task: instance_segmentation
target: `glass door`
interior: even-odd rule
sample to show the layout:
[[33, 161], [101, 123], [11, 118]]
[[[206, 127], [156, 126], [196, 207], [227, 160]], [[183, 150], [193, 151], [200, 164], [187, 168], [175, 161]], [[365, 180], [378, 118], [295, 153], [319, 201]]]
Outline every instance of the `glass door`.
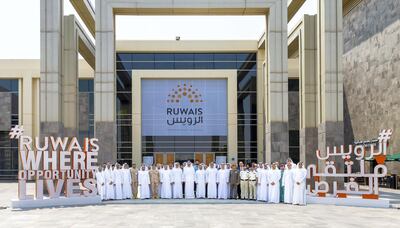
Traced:
[[194, 160], [194, 153], [175, 153], [175, 161], [180, 163], [181, 165], [184, 162], [191, 161], [193, 164]]

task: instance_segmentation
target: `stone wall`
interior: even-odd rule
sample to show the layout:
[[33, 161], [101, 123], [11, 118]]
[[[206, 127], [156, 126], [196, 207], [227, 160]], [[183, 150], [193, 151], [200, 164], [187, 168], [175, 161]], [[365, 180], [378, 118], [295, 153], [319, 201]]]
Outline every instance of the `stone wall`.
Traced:
[[400, 19], [400, 0], [364, 0], [352, 10], [348, 14], [344, 16], [343, 21], [343, 26], [344, 52], [345, 54], [349, 51], [358, 46], [364, 42], [367, 41], [377, 34], [381, 33], [388, 27], [392, 24]]
[[[400, 96], [399, 92], [400, 88], [400, 0], [387, 0], [383, 1], [373, 0], [364, 0], [347, 15], [344, 18], [344, 26], [343, 30], [344, 44], [343, 69], [344, 73], [344, 119], [345, 143], [350, 143], [356, 140], [365, 140], [377, 138], [380, 129], [392, 128], [394, 132], [389, 149], [389, 153], [400, 153]], [[389, 173], [395, 173], [400, 174], [400, 162], [387, 162]]]

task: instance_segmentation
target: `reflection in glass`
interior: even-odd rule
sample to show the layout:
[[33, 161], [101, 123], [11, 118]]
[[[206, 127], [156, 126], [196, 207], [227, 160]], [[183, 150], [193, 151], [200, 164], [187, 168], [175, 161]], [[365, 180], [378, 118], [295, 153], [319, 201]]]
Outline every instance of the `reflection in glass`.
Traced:
[[0, 79], [0, 103], [1, 107], [0, 118], [0, 179], [16, 179], [18, 171], [18, 141], [9, 139], [9, 129], [20, 123], [19, 122], [19, 101], [18, 103], [19, 97], [18, 79]]

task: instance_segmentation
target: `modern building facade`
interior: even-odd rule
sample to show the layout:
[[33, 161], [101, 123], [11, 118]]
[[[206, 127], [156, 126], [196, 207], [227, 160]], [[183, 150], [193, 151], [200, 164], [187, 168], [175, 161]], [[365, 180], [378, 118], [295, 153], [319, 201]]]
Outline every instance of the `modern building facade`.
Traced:
[[[227, 162], [285, 161], [289, 157], [315, 164], [315, 150], [325, 151], [326, 147], [375, 138], [381, 128], [393, 128], [396, 133], [395, 112], [390, 111], [398, 102], [393, 91], [399, 79], [395, 74], [395, 67], [400, 30], [393, 18], [399, 18], [400, 7], [396, 0], [378, 3], [368, 0], [318, 0], [318, 11], [316, 15], [305, 15], [291, 31], [287, 31], [287, 24], [300, 9], [305, 0], [156, 1], [97, 0], [95, 10], [88, 1], [70, 0], [79, 15], [64, 16], [62, 0], [41, 0], [41, 60], [0, 60], [1, 144], [0, 172], [2, 178], [12, 177], [18, 168], [17, 147], [7, 139], [9, 127], [16, 124], [24, 125], [26, 135], [57, 135], [85, 137], [98, 137], [100, 144], [99, 162], [160, 163], [188, 160]], [[258, 40], [151, 41], [115, 40], [114, 15], [264, 15], [266, 22], [265, 34]], [[368, 12], [390, 12], [394, 16], [371, 20], [364, 15]], [[386, 47], [384, 52], [368, 52], [367, 66], [360, 59], [367, 58], [363, 53], [375, 45]], [[375, 71], [384, 78], [375, 83], [376, 88], [370, 88], [369, 79], [375, 81]], [[369, 94], [390, 94], [390, 104], [378, 99], [378, 95]], [[86, 34], [75, 18], [81, 18], [91, 34]], [[385, 23], [373, 31], [366, 29], [371, 24], [378, 24], [382, 19]], [[382, 120], [370, 119], [378, 109]], [[389, 153], [394, 153], [399, 145], [394, 141]], [[371, 96], [372, 104], [365, 103], [366, 95]], [[89, 36], [95, 37], [96, 46], [90, 41]], [[355, 26], [361, 22], [366, 24], [362, 28]], [[378, 63], [382, 55], [386, 63]], [[394, 165], [389, 170], [400, 170]], [[85, 60], [77, 59], [79, 53]], [[388, 115], [381, 109], [387, 109]]]

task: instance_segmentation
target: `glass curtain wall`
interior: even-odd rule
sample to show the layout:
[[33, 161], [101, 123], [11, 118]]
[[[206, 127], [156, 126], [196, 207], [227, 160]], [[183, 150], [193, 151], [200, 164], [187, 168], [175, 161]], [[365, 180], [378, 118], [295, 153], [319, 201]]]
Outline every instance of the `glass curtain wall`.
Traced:
[[89, 138], [94, 137], [94, 79], [79, 79], [79, 94], [78, 98], [79, 106], [79, 139], [82, 144], [84, 138]]
[[8, 79], [0, 79], [0, 179], [16, 179], [18, 171], [18, 140], [9, 140], [9, 135], [10, 129], [19, 123], [19, 84], [18, 79], [6, 80]]
[[[118, 161], [131, 163], [132, 139], [132, 117], [131, 112], [132, 96], [131, 92], [132, 74], [132, 70], [147, 69], [237, 69], [238, 117], [238, 161], [254, 162], [257, 161], [257, 112], [256, 77], [257, 73], [256, 58], [256, 53], [123, 53], [121, 52], [116, 54], [117, 90], [117, 105], [116, 109], [117, 117], [117, 153]], [[216, 156], [221, 155], [226, 155], [227, 151], [227, 141], [226, 137], [216, 136], [212, 136], [204, 138], [200, 137], [193, 137], [185, 138], [172, 136], [169, 138], [143, 137], [142, 142], [143, 156], [151, 156], [155, 152], [160, 152], [164, 151], [173, 152], [185, 152], [189, 151], [202, 152], [215, 152]]]

